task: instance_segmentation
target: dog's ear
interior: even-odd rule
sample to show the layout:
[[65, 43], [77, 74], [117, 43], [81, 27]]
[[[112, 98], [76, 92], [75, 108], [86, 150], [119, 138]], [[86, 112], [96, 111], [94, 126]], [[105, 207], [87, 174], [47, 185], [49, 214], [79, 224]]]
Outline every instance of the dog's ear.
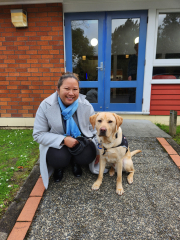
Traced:
[[120, 116], [114, 113], [113, 114], [116, 119], [116, 123], [117, 129], [118, 131], [118, 129], [123, 122], [123, 118]]
[[96, 119], [99, 114], [98, 113], [89, 117], [89, 120], [93, 128], [94, 129], [96, 121]]

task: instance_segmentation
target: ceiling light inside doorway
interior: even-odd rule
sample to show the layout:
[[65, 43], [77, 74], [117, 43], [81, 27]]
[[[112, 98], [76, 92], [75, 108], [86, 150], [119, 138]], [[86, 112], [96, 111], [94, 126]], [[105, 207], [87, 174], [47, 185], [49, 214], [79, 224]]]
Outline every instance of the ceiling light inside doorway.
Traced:
[[135, 44], [139, 43], [139, 37], [136, 37], [134, 41]]
[[97, 46], [98, 42], [99, 41], [95, 38], [91, 39], [91, 45], [93, 46]]

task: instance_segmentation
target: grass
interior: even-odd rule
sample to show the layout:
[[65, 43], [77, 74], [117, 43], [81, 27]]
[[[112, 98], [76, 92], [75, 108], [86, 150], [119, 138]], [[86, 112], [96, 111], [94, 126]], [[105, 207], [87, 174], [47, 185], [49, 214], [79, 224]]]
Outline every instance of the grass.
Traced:
[[[172, 137], [174, 141], [180, 145], [180, 126], [177, 126], [176, 131], [176, 135], [173, 137]], [[165, 132], [169, 134], [169, 126], [162, 124], [156, 123], [157, 126]]]
[[22, 185], [37, 161], [39, 156], [39, 145], [33, 140], [32, 133], [32, 129], [14, 130], [4, 129], [0, 129], [0, 150], [1, 148], [0, 155], [0, 218], [2, 216], [12, 201], [17, 192]]

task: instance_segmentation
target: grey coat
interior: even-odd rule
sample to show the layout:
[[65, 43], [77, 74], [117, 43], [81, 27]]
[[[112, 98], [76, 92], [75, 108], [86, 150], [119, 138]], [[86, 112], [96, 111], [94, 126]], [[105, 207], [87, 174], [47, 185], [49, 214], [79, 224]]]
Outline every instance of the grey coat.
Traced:
[[[40, 150], [40, 170], [44, 185], [47, 190], [50, 175], [52, 174], [54, 170], [51, 166], [47, 166], [46, 159], [46, 154], [49, 147], [60, 149], [63, 145], [60, 145], [65, 137], [64, 134], [65, 134], [64, 129], [62, 123], [61, 111], [58, 102], [58, 94], [59, 93], [55, 92], [47, 98], [42, 101], [37, 111], [34, 124], [33, 135], [34, 140], [40, 144], [39, 148]], [[94, 110], [91, 104], [86, 100], [84, 95], [80, 94], [78, 100], [79, 102], [77, 110], [77, 116], [79, 124], [80, 130], [84, 135], [88, 137], [92, 137], [96, 132], [96, 130], [93, 130], [92, 126], [89, 121], [89, 117], [94, 114]], [[99, 170], [99, 165], [94, 166], [94, 160], [89, 166], [91, 172], [98, 174]], [[96, 138], [92, 139], [97, 147], [97, 140]], [[98, 147], [97, 149], [97, 154], [99, 154]]]

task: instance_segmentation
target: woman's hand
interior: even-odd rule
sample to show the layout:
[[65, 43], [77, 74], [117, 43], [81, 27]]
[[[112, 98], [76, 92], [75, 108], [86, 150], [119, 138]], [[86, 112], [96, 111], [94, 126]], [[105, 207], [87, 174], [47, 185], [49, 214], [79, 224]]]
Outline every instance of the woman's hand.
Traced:
[[95, 164], [97, 164], [99, 162], [100, 156], [101, 155], [97, 155], [96, 157]]
[[70, 148], [72, 148], [76, 146], [79, 142], [75, 139], [72, 137], [68, 136], [64, 138], [64, 145], [65, 145]]

